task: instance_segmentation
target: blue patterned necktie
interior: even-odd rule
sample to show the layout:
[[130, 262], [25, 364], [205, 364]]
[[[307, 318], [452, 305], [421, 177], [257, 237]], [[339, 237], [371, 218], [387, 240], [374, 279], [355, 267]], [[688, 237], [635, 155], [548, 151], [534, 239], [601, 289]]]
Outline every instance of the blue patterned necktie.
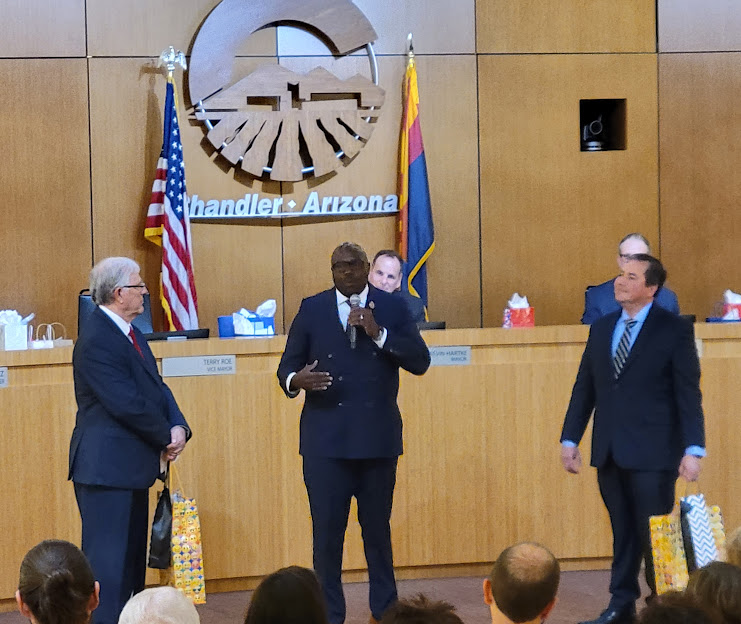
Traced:
[[629, 353], [630, 341], [632, 329], [636, 324], [637, 320], [627, 320], [625, 323], [625, 328], [618, 344], [616, 352], [613, 359], [614, 373], [615, 378], [619, 377]]

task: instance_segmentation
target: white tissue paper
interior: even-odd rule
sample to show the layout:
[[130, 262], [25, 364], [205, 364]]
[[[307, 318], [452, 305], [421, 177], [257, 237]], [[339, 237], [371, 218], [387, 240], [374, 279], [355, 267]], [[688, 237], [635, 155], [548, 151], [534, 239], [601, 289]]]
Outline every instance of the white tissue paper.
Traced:
[[26, 324], [22, 324], [24, 320], [16, 310], [4, 310], [0, 312], [0, 350], [26, 350], [28, 347], [28, 328]]
[[232, 314], [235, 335], [252, 336], [271, 336], [275, 335], [274, 316], [277, 309], [277, 304], [275, 300], [269, 299], [258, 306], [255, 312], [250, 311], [244, 308]]
[[521, 296], [517, 293], [514, 293], [508, 302], [507, 307], [511, 309], [515, 309], [528, 308], [530, 307], [528, 300], [526, 296]]
[[741, 318], [739, 313], [741, 308], [741, 295], [737, 294], [729, 289], [725, 291], [723, 296], [724, 300], [724, 311], [723, 320], [740, 320]]

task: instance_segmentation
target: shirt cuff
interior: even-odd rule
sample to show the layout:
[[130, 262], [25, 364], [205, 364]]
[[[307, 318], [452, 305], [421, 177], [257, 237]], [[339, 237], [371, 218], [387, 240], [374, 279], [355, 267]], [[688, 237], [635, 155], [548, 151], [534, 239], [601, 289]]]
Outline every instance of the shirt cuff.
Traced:
[[562, 440], [561, 442], [562, 446], [573, 448], [578, 446], [576, 443], [570, 440]]
[[696, 445], [692, 445], [687, 447], [685, 451], [685, 455], [691, 455], [696, 456], [701, 458], [706, 456], [706, 450], [702, 447]]
[[289, 397], [293, 398], [299, 394], [300, 390], [290, 390], [290, 384], [292, 379], [296, 374], [296, 372], [292, 372], [287, 376], [286, 381], [286, 385], [285, 389]]
[[379, 348], [383, 348], [384, 345], [387, 338], [387, 332], [386, 328], [382, 327], [381, 326], [380, 331], [378, 338], [374, 340], [374, 342]]

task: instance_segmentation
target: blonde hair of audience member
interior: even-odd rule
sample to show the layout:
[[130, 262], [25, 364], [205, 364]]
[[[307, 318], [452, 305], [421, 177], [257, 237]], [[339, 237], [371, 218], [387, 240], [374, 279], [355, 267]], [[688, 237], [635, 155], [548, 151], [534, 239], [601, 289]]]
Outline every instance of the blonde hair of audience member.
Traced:
[[193, 604], [181, 591], [169, 586], [163, 586], [146, 589], [131, 597], [124, 607], [119, 617], [118, 624], [199, 624], [200, 619], [196, 609]]
[[455, 608], [449, 603], [442, 601], [432, 601], [421, 593], [412, 598], [399, 600], [388, 608], [381, 619], [381, 624], [464, 624], [455, 612]]
[[741, 526], [739, 526], [729, 536], [726, 543], [726, 558], [727, 562], [733, 565], [741, 567]]
[[298, 566], [288, 566], [269, 575], [258, 585], [253, 594], [244, 620], [244, 624], [327, 624], [328, 620], [323, 595], [316, 575], [312, 570]]
[[718, 613], [726, 624], [741, 624], [741, 568], [726, 562], [715, 561], [702, 568], [696, 570], [690, 574], [688, 585], [685, 593], [696, 600], [701, 605]]
[[493, 624], [541, 622], [547, 618], [555, 604], [560, 578], [560, 567], [558, 562], [550, 551], [539, 544], [526, 542], [508, 547], [500, 554], [493, 567], [490, 575], [483, 583], [484, 602], [490, 607]]
[[95, 581], [89, 563], [82, 552], [74, 544], [61, 540], [45, 540], [29, 550], [21, 563], [18, 588], [15, 595], [20, 613], [35, 624], [85, 624], [90, 621], [92, 611], [99, 605], [99, 583]]

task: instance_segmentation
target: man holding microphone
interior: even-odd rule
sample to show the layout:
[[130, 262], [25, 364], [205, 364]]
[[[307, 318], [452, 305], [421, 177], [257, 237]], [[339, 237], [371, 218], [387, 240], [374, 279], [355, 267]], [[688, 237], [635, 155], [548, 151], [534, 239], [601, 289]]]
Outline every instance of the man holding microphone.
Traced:
[[402, 423], [397, 401], [400, 367], [416, 375], [424, 374], [430, 363], [429, 352], [403, 301], [368, 284], [369, 263], [363, 248], [353, 243], [344, 243], [335, 249], [331, 257], [333, 288], [304, 299], [291, 327], [277, 374], [282, 388], [291, 399], [305, 390], [305, 401], [300, 422], [300, 452], [303, 458], [303, 473], [312, 515], [314, 565], [326, 599], [330, 624], [342, 624], [345, 619], [345, 603], [341, 581], [343, 543], [352, 496], [356, 497], [369, 575], [371, 621], [380, 620], [384, 612], [397, 598], [391, 546], [390, 520], [398, 457], [402, 452]]

